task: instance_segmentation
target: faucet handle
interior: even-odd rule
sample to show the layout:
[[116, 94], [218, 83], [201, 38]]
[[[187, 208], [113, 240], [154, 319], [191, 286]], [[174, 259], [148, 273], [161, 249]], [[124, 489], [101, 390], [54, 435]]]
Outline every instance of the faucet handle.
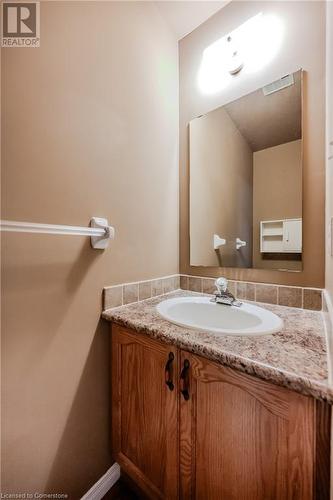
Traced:
[[220, 295], [221, 294], [227, 292], [228, 285], [228, 281], [226, 278], [222, 277], [219, 278], [215, 280], [215, 285]]

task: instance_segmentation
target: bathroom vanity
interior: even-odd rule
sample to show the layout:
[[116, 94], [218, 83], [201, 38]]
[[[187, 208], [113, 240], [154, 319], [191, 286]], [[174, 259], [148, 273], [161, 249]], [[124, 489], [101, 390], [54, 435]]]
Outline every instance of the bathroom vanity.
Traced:
[[[282, 317], [285, 325], [283, 331], [273, 335], [252, 338], [221, 336], [176, 326], [160, 317], [156, 311], [156, 305], [167, 297], [160, 297], [142, 302], [106, 311], [102, 315], [112, 322], [112, 447], [114, 458], [120, 465], [123, 473], [135, 483], [144, 496], [149, 498], [186, 499], [300, 499], [329, 499], [330, 450], [330, 424], [333, 393], [327, 379], [326, 345], [320, 313], [282, 307], [266, 306]], [[180, 291], [171, 295], [180, 296], [185, 294]]]

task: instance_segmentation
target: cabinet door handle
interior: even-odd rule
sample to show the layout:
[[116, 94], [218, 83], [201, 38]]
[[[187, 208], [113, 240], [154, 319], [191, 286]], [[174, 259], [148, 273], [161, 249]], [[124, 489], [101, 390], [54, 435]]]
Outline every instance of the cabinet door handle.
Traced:
[[183, 368], [181, 372], [180, 379], [180, 385], [181, 389], [180, 389], [183, 396], [186, 401], [189, 400], [190, 396], [189, 391], [189, 371], [190, 365], [189, 361], [185, 358]]
[[171, 392], [174, 388], [174, 385], [172, 379], [172, 365], [174, 358], [174, 353], [172, 352], [170, 352], [168, 358], [168, 360], [165, 367], [165, 382], [168, 387], [170, 390]]

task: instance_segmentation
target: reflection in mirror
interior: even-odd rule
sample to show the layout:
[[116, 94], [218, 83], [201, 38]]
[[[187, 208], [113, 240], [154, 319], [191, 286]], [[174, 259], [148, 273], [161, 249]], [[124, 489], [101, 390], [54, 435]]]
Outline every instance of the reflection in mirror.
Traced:
[[301, 70], [212, 111], [191, 121], [189, 125], [190, 153], [190, 259], [193, 266], [268, 268], [297, 271], [302, 269], [302, 72]]

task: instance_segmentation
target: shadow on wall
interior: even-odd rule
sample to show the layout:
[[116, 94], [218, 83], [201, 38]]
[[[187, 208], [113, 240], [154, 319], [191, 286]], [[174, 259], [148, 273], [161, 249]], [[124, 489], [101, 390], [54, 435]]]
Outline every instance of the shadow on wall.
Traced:
[[[47, 245], [43, 241], [44, 235], [36, 235], [12, 233], [6, 233], [2, 238], [3, 267], [5, 274], [5, 284], [8, 294], [12, 289], [15, 293], [24, 291], [31, 292], [32, 287], [37, 288], [44, 285], [54, 278], [58, 279], [61, 274], [66, 272], [66, 268], [70, 265], [70, 269], [66, 277], [66, 289], [69, 295], [76, 290], [84, 279], [89, 268], [98, 258], [102, 257], [103, 253], [99, 250], [92, 250], [90, 243], [89, 238], [85, 238], [84, 242], [78, 254], [75, 255], [74, 265], [68, 258], [61, 262], [50, 262], [52, 255], [45, 263], [45, 258], [40, 262], [40, 258], [35, 258], [35, 263], [30, 262], [25, 265], [21, 263], [26, 259], [26, 255], [38, 255], [38, 249], [44, 256], [49, 246], [54, 245], [54, 238], [57, 236], [51, 236]], [[64, 240], [58, 241], [59, 255], [68, 255], [68, 251], [70, 242]], [[18, 259], [19, 255], [14, 259], [10, 255], [14, 253], [12, 249], [16, 249], [17, 253], [22, 253], [23, 245], [21, 238], [25, 238], [24, 243], [25, 253], [25, 259]], [[33, 280], [27, 280], [27, 273], [29, 277], [33, 277]], [[73, 240], [72, 245], [78, 247]]]
[[3, 465], [3, 493], [19, 491], [48, 493], [65, 492], [70, 500], [78, 500], [111, 465], [109, 430], [109, 396], [110, 392], [109, 367], [109, 337], [108, 324], [99, 319], [101, 308], [101, 291], [104, 284], [105, 264], [105, 253], [92, 250], [87, 238], [83, 243], [77, 238], [57, 238], [33, 235], [19, 235], [12, 233], [2, 239], [3, 251], [3, 270], [2, 291], [3, 309], [7, 312], [2, 317], [3, 400], [2, 411], [6, 438], [3, 442], [3, 453], [6, 460]]
[[[109, 428], [110, 415], [104, 410], [110, 408], [109, 345], [109, 326], [104, 320], [100, 320], [98, 324], [71, 409], [55, 457], [45, 489], [46, 492], [66, 493], [69, 499], [77, 500], [104, 474], [105, 463], [111, 465], [110, 448], [111, 438]], [[59, 485], [65, 486], [65, 491], [59, 492]], [[104, 442], [107, 436], [108, 443]]]
[[[60, 242], [58, 246], [60, 256], [66, 256], [63, 261], [57, 261], [50, 258], [46, 263], [43, 257], [47, 247], [33, 241], [36, 235], [29, 238], [25, 235], [26, 255], [34, 255], [34, 260], [25, 264], [18, 246], [6, 235], [2, 241], [3, 268], [2, 279], [2, 305], [7, 314], [3, 316], [3, 329], [4, 335], [16, 336], [19, 343], [22, 331], [27, 333], [31, 330], [30, 340], [32, 349], [30, 353], [33, 358], [37, 359], [36, 353], [41, 358], [51, 346], [65, 321], [67, 313], [71, 311], [75, 299], [82, 283], [86, 280], [89, 270], [103, 255], [100, 251], [92, 250], [87, 237], [78, 253], [74, 242], [75, 253], [69, 248], [70, 242]], [[15, 317], [17, 310], [17, 303], [20, 303], [21, 317], [25, 318], [23, 323]], [[22, 235], [15, 235], [16, 239]]]

